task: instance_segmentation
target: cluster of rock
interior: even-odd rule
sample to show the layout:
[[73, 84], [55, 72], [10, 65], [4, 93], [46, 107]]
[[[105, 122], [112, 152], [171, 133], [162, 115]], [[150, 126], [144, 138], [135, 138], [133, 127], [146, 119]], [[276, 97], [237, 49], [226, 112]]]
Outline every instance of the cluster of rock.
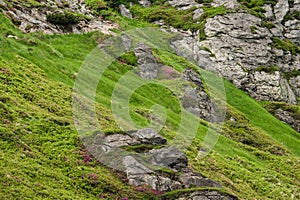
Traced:
[[[183, 87], [180, 96], [180, 100], [184, 109], [198, 117], [207, 121], [217, 121], [214, 118], [214, 108], [213, 104], [211, 100], [205, 91], [204, 85], [201, 79], [199, 74], [197, 74], [194, 70], [190, 69], [186, 69], [182, 74], [181, 78], [183, 83]], [[139, 76], [145, 79], [150, 80], [157, 78], [160, 74], [165, 73], [165, 70], [159, 70], [162, 68], [167, 66], [162, 66], [158, 64], [155, 58], [152, 54], [152, 49], [148, 46], [144, 44], [138, 44], [134, 50], [136, 57], [138, 58]], [[170, 79], [170, 76], [164, 76]]]
[[[168, 145], [167, 140], [161, 136], [154, 130], [149, 128], [147, 128], [136, 131], [129, 131], [128, 133], [108, 135], [98, 134], [83, 139], [84, 144], [95, 157], [101, 161], [105, 160], [104, 163], [111, 167], [126, 173], [129, 184], [140, 187], [149, 187], [157, 191], [169, 191], [186, 188], [208, 187], [217, 188], [223, 187], [217, 182], [205, 177], [194, 171], [188, 167], [188, 159], [184, 153], [174, 146]], [[200, 191], [190, 194], [182, 194], [193, 199], [196, 196], [200, 197], [205, 196], [209, 199], [220, 197], [226, 196], [226, 199], [236, 199], [236, 197], [228, 195], [224, 195], [217, 191]], [[140, 153], [138, 155], [136, 152], [120, 149], [127, 149], [134, 146], [141, 149], [136, 148], [134, 149]], [[108, 156], [108, 160], [104, 158]], [[179, 198], [182, 199], [183, 195]]]
[[[85, 33], [93, 31], [100, 31], [106, 34], [113, 34], [109, 29], [117, 28], [117, 24], [104, 20], [98, 17], [91, 15], [92, 11], [88, 9], [83, 0], [70, 0], [62, 1], [58, 0], [48, 1], [44, 0], [40, 1], [41, 6], [33, 7], [29, 8], [17, 4], [14, 8], [8, 8], [8, 5], [2, 0], [0, 0], [0, 7], [4, 9], [7, 16], [9, 16], [15, 24], [19, 26], [20, 30], [27, 33], [39, 31], [46, 34], [73, 33]], [[51, 23], [47, 21], [47, 15], [54, 13], [64, 13], [64, 11], [69, 11], [78, 14], [84, 15], [90, 19], [89, 21], [83, 20], [76, 24], [64, 25], [56, 25]]]
[[[205, 27], [206, 40], [200, 42], [192, 35], [187, 34], [179, 40], [173, 41], [172, 46], [177, 54], [195, 62], [201, 67], [208, 70], [213, 70], [230, 80], [238, 87], [248, 92], [250, 95], [258, 100], [271, 101], [281, 101], [296, 104], [296, 97], [299, 97], [300, 76], [286, 78], [283, 74], [300, 70], [300, 56], [289, 51], [278, 49], [271, 45], [273, 42], [271, 37], [279, 37], [282, 39], [289, 39], [299, 45], [300, 40], [299, 19], [288, 20], [284, 22], [284, 18], [287, 14], [295, 11], [299, 11], [299, 1], [294, 1], [294, 5], [290, 9], [288, 0], [279, 0], [273, 9], [271, 5], [265, 5], [264, 7], [267, 12], [265, 13], [267, 20], [273, 23], [274, 27], [269, 29], [262, 26], [261, 19], [250, 14], [244, 13], [241, 10], [237, 13], [231, 13], [214, 17], [207, 20]], [[179, 9], [190, 6], [194, 6], [195, 1], [177, 1], [169, 1], [169, 3]], [[235, 1], [229, 1], [224, 5], [229, 9], [236, 9], [239, 4]], [[278, 69], [274, 71], [270, 70], [261, 70], [264, 68], [270, 68], [275, 65]], [[211, 5], [220, 6], [220, 1], [215, 0]], [[209, 51], [204, 51], [203, 49], [209, 49]]]
[[282, 121], [286, 122], [288, 124], [298, 132], [300, 133], [300, 119], [298, 115], [298, 117], [293, 115], [294, 114], [290, 112], [282, 109], [280, 108], [275, 111], [275, 116]]

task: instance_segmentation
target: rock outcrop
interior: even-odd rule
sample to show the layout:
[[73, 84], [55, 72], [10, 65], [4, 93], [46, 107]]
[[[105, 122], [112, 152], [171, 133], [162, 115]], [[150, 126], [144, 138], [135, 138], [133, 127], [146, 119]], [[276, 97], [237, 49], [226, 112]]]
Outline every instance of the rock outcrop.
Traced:
[[[128, 181], [131, 185], [142, 187], [146, 186], [158, 191], [169, 191], [179, 189], [195, 187], [202, 187], [221, 188], [222, 186], [217, 182], [205, 177], [189, 168], [188, 165], [188, 159], [184, 153], [174, 146], [168, 145], [167, 140], [161, 136], [155, 131], [149, 128], [139, 130], [121, 134], [106, 135], [99, 133], [82, 139], [85, 145], [94, 156], [108, 166], [122, 171], [126, 173]], [[130, 151], [124, 151], [127, 149], [133, 149]], [[113, 160], [111, 157], [113, 154]]]
[[[11, 9], [5, 8], [6, 6], [2, 0], [0, 3], [5, 10], [6, 15], [10, 17], [15, 24], [19, 26], [20, 30], [26, 33], [39, 31], [46, 34], [74, 33], [85, 33], [93, 31], [100, 31], [106, 34], [113, 34], [109, 29], [117, 28], [117, 24], [104, 20], [100, 17], [96, 17], [92, 15], [92, 11], [85, 5], [83, 0], [63, 1], [48, 1], [44, 0], [40, 2], [41, 6], [32, 7], [28, 8], [24, 6], [20, 6], [18, 5]], [[71, 12], [77, 15], [87, 16], [85, 17], [89, 20], [82, 20], [77, 23], [73, 24], [63, 25], [59, 25], [51, 23], [47, 20], [47, 16], [52, 13], [62, 13], [66, 11]]]

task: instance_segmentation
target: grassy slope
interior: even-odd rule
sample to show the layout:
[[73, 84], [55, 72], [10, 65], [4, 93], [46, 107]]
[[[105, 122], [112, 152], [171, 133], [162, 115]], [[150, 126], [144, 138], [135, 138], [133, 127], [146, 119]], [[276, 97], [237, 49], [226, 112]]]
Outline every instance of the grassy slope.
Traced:
[[[1, 66], [11, 71], [11, 75], [0, 74], [1, 92], [0, 106], [1, 122], [1, 180], [1, 194], [7, 199], [33, 197], [54, 199], [64, 197], [72, 199], [80, 199], [95, 198], [102, 193], [106, 194], [110, 193], [112, 197], [141, 196], [123, 182], [112, 180], [116, 176], [103, 167], [97, 166], [95, 162], [84, 163], [84, 153], [72, 124], [71, 101], [71, 88], [73, 81], [72, 75], [80, 66], [84, 58], [96, 45], [96, 40], [104, 39], [101, 34], [69, 35], [60, 36], [24, 35], [14, 28], [8, 20], [1, 15], [0, 19], [1, 37], [1, 60]], [[230, 115], [238, 119], [236, 122], [228, 122], [223, 129], [223, 134], [213, 152], [203, 160], [197, 160], [195, 156], [200, 146], [206, 129], [206, 125], [199, 125], [199, 137], [190, 148], [188, 152], [192, 167], [198, 170], [205, 175], [222, 183], [227, 191], [232, 192], [243, 199], [261, 198], [266, 199], [289, 199], [293, 194], [296, 199], [300, 198], [299, 189], [300, 167], [299, 158], [294, 155], [299, 155], [299, 139], [297, 134], [290, 128], [270, 115], [255, 101], [237, 89], [230, 82], [225, 82]], [[100, 83], [99, 88], [105, 84], [105, 90], [99, 90], [98, 96], [100, 117], [105, 117], [101, 124], [111, 132], [118, 131], [109, 110], [109, 98], [115, 83], [121, 75], [133, 67], [115, 62], [110, 68]], [[142, 96], [152, 96], [151, 91], [149, 87], [141, 90], [133, 103], [133, 117], [144, 126], [148, 121], [143, 115], [153, 103], [162, 100], [150, 98], [142, 105], [138, 104]], [[169, 110], [169, 123], [163, 133], [168, 134], [176, 129], [176, 125], [180, 118], [176, 112], [177, 106]], [[178, 57], [163, 53], [161, 57], [166, 64], [175, 67], [190, 66]], [[133, 21], [123, 20], [121, 25], [125, 28], [141, 25]], [[19, 39], [5, 38], [7, 34], [17, 35]], [[157, 93], [167, 92], [160, 88], [156, 88]], [[172, 97], [166, 104], [176, 100]], [[251, 140], [245, 143], [245, 138]]]

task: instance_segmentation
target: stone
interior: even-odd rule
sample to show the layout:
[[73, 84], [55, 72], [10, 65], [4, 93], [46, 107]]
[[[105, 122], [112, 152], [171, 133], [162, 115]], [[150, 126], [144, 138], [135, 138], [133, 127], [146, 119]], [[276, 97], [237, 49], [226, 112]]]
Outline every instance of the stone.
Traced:
[[152, 52], [151, 48], [144, 44], [138, 44], [134, 50], [134, 52], [138, 59], [139, 75], [143, 78], [147, 80], [151, 80], [157, 77], [158, 73], [158, 69], [159, 67], [152, 53]]
[[123, 159], [123, 164], [126, 170], [124, 171], [126, 172], [128, 176], [135, 175], [153, 174], [154, 172], [142, 164], [137, 161], [134, 157], [130, 156], [125, 156]]
[[292, 118], [292, 113], [289, 112], [281, 109], [280, 108], [275, 111], [275, 116], [280, 120], [288, 124], [295, 130], [300, 133], [300, 120], [293, 117]]
[[194, 11], [193, 12], [193, 20], [198, 20], [204, 12], [205, 11], [201, 8], [199, 8]]
[[204, 190], [200, 191], [188, 192], [180, 194], [178, 198], [177, 196], [177, 200], [237, 200], [238, 198], [232, 195], [222, 193], [218, 191], [207, 191]]
[[120, 4], [119, 6], [119, 10], [122, 16], [132, 19], [133, 17], [129, 9], [126, 8], [124, 4]]
[[133, 39], [129, 37], [126, 35], [122, 35], [122, 38], [121, 36], [123, 47], [124, 45], [125, 52], [129, 52], [130, 51], [132, 47]]
[[171, 180], [170, 178], [159, 175], [142, 164], [137, 161], [134, 157], [130, 156], [126, 156], [125, 158], [124, 156], [123, 162], [129, 183], [130, 184], [136, 186], [149, 186], [153, 189], [159, 191], [168, 191], [181, 188], [180, 183], [177, 181]]
[[292, 124], [295, 122], [294, 118], [290, 116], [289, 112], [285, 111], [281, 109], [277, 109], [275, 113], [276, 117], [282, 121], [286, 122], [286, 123], [291, 125]]
[[197, 3], [196, 4], [195, 0], [170, 0], [169, 3], [172, 6], [179, 10], [187, 10], [193, 7], [198, 7], [201, 5]]
[[265, 4], [263, 7], [263, 8], [266, 12], [264, 14], [266, 18], [266, 19], [272, 21], [270, 20], [274, 20], [274, 16], [272, 6], [269, 4]]
[[201, 44], [201, 43], [191, 36], [184, 36], [171, 41], [171, 47], [176, 53], [176, 54], [185, 58], [190, 61], [190, 62], [195, 63], [201, 68], [213, 71], [215, 70], [214, 67], [215, 67], [213, 62], [211, 59], [211, 53], [202, 49], [203, 48]]
[[289, 81], [289, 82], [293, 90], [298, 97], [300, 97], [300, 75], [299, 75], [295, 77], [291, 77]]
[[288, 103], [295, 104], [296, 102], [296, 98], [290, 87], [287, 82], [281, 75], [279, 71], [275, 71], [275, 72], [270, 74], [263, 71], [259, 72], [258, 70], [250, 75], [250, 79], [251, 85], [246, 86], [246, 91], [248, 91], [252, 97], [262, 101], [283, 101]]
[[179, 176], [179, 180], [183, 185], [185, 188], [196, 187], [217, 187], [221, 188], [222, 186], [218, 183], [214, 181], [207, 178], [203, 178], [201, 175], [194, 172], [187, 172], [189, 173], [184, 173]]
[[284, 36], [297, 44], [300, 45], [300, 28], [299, 30], [300, 24], [300, 20], [296, 19], [292, 20], [290, 20], [286, 22], [285, 23], [285, 31]]
[[140, 0], [138, 1], [141, 6], [146, 7], [150, 7], [152, 5], [151, 2], [152, 1], [146, 0]]
[[211, 121], [212, 120], [213, 108], [212, 102], [206, 93], [201, 79], [197, 73], [190, 69], [188, 69], [183, 72], [183, 80], [188, 81], [196, 85], [197, 86], [193, 88], [190, 84], [184, 86], [184, 92], [185, 90], [184, 96], [180, 99], [184, 108], [189, 112], [197, 116], [198, 117], [207, 121]]
[[211, 5], [217, 7], [221, 6], [225, 6], [227, 9], [232, 10], [236, 9], [240, 7], [240, 4], [236, 1], [238, 0], [230, 0], [226, 1], [220, 0], [214, 0]]
[[151, 157], [151, 161], [154, 165], [163, 166], [169, 168], [175, 169], [180, 171], [181, 170], [187, 167], [187, 162], [188, 164], [187, 158], [183, 152], [179, 151], [176, 147], [172, 146], [168, 147], [166, 147], [159, 149], [153, 149], [148, 152], [147, 155]]
[[72, 1], [66, 1], [67, 7], [73, 12], [86, 15], [92, 20], [88, 21], [82, 21], [77, 24], [64, 26], [51, 24], [51, 23], [47, 21], [47, 14], [49, 14], [49, 10], [56, 10], [56, 12], [63, 12], [61, 8], [63, 4], [59, 1], [51, 4], [51, 1], [47, 2], [41, 2], [46, 6], [37, 8], [31, 8], [29, 9], [25, 7], [17, 6], [16, 5], [14, 9], [6, 11], [6, 14], [11, 17], [12, 21], [17, 25], [21, 31], [26, 33], [35, 32], [39, 31], [45, 34], [54, 34], [73, 33], [77, 34], [81, 33], [85, 33], [93, 31], [100, 31], [106, 34], [115, 34], [109, 29], [117, 28], [117, 24], [112, 22], [104, 21], [103, 19], [95, 17], [90, 13], [92, 13], [81, 0], [76, 0]]
[[278, 0], [278, 2], [274, 7], [275, 22], [280, 23], [281, 23], [281, 22], [284, 18], [287, 13], [288, 13], [289, 9], [289, 5], [288, 0]]
[[0, 0], [0, 8], [7, 9], [7, 7], [6, 3], [2, 0]]
[[146, 129], [141, 129], [136, 132], [134, 132], [131, 136], [139, 141], [143, 144], [159, 145], [163, 145], [167, 143], [167, 140], [159, 135], [156, 131], [150, 128], [144, 128]]

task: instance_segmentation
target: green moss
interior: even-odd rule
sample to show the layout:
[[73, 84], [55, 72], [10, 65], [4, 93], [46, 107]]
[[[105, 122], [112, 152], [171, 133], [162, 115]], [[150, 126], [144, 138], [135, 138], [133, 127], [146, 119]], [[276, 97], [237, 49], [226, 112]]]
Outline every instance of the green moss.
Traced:
[[281, 49], [285, 51], [289, 51], [293, 54], [295, 54], [300, 53], [300, 47], [293, 42], [287, 39], [281, 40], [281, 39], [277, 37], [274, 37], [272, 38], [273, 44], [276, 48]]
[[300, 76], [300, 70], [294, 70], [289, 72], [285, 72], [283, 73], [285, 77], [285, 78], [289, 80], [290, 78]]
[[271, 22], [262, 21], [261, 26], [264, 27], [268, 28], [269, 29], [270, 29], [277, 27]]
[[260, 66], [256, 68], [255, 67], [254, 71], [258, 71], [259, 72], [263, 71], [264, 72], [273, 74], [274, 72], [279, 71], [279, 68], [275, 66]]
[[65, 25], [76, 24], [80, 22], [80, 21], [89, 20], [90, 20], [88, 17], [82, 14], [72, 12], [68, 11], [63, 11], [65, 12], [58, 12], [49, 14], [45, 17], [47, 17], [47, 21], [53, 24], [60, 25]]

